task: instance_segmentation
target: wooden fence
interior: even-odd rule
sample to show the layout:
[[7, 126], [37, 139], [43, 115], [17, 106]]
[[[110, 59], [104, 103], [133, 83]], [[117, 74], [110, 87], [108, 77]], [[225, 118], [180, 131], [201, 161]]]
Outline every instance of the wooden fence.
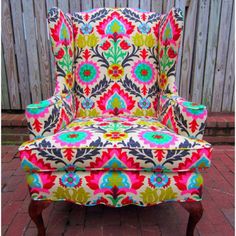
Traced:
[[189, 100], [207, 105], [209, 111], [234, 111], [234, 81], [235, 79], [234, 68], [235, 57], [234, 59], [235, 41], [234, 34], [235, 30], [234, 11], [234, 0], [2, 0], [2, 62], [1, 66], [2, 76], [2, 85], [1, 89], [2, 93], [2, 109], [15, 110], [23, 110], [27, 104], [49, 98], [53, 93], [54, 83], [53, 76], [53, 62], [48, 39], [46, 16], [49, 9], [53, 6], [57, 6], [66, 12], [81, 11], [99, 7], [131, 7], [154, 11], [161, 13], [165, 13], [173, 6], [183, 9], [185, 20], [185, 28], [177, 68], [177, 83], [180, 95]]

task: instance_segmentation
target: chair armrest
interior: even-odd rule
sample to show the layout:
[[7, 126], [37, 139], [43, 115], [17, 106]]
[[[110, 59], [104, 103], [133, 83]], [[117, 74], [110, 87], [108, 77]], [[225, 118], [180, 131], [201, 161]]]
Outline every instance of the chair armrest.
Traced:
[[161, 95], [160, 100], [160, 104], [161, 112], [159, 118], [160, 122], [164, 125], [171, 129], [176, 133], [191, 138], [202, 139], [203, 137], [207, 116], [207, 110], [205, 106], [187, 101], [179, 96], [168, 94], [164, 94], [166, 95]]
[[62, 94], [54, 96], [47, 100], [44, 100], [39, 103], [35, 104], [31, 104], [26, 107], [26, 111], [25, 113], [27, 121], [27, 125], [29, 130], [30, 136], [30, 140], [40, 138], [54, 134], [66, 126], [74, 118], [75, 114], [75, 103], [73, 94]]

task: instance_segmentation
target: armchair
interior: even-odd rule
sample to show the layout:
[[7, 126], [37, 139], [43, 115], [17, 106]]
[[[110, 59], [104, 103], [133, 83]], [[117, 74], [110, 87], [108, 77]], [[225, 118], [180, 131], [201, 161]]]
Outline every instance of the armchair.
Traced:
[[201, 203], [203, 179], [199, 170], [210, 166], [211, 152], [211, 145], [202, 140], [207, 112], [205, 106], [188, 102], [179, 97], [175, 83], [175, 70], [183, 23], [182, 10], [172, 8], [166, 15], [127, 8], [100, 8], [85, 12], [78, 12], [71, 15], [64, 14], [59, 8], [52, 8], [48, 15], [49, 30], [52, 48], [55, 59], [55, 69], [56, 89], [53, 97], [37, 104], [31, 104], [25, 109], [30, 135], [30, 141], [23, 143], [19, 148], [22, 167], [26, 173], [31, 199], [29, 214], [37, 226], [39, 235], [46, 235], [42, 217], [42, 210], [52, 201], [68, 201], [87, 206], [102, 204], [113, 207], [120, 207], [131, 204], [142, 206], [150, 206], [165, 202], [180, 202], [190, 214], [186, 235], [193, 235], [194, 227], [200, 219], [203, 211]]

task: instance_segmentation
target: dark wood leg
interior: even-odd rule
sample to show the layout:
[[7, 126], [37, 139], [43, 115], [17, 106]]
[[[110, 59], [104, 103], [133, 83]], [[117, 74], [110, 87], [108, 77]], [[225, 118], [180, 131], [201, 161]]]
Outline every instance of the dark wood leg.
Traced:
[[197, 202], [184, 202], [180, 203], [189, 213], [190, 214], [189, 217], [187, 229], [186, 234], [188, 236], [193, 236], [194, 234], [194, 230], [196, 225], [200, 220], [202, 216], [203, 212], [203, 209], [201, 201]]
[[31, 218], [36, 225], [38, 230], [38, 236], [45, 236], [46, 234], [45, 228], [42, 216], [42, 211], [47, 207], [50, 205], [51, 201], [41, 201], [31, 200], [29, 207], [29, 214]]

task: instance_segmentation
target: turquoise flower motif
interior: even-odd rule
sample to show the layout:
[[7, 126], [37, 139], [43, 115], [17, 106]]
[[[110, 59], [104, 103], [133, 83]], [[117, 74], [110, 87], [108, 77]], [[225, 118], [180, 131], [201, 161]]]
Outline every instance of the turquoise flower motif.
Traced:
[[69, 172], [65, 174], [61, 177], [61, 184], [66, 187], [74, 187], [78, 185], [80, 181], [80, 179], [78, 175], [76, 173], [72, 172]]
[[89, 131], [70, 131], [68, 132], [62, 132], [54, 136], [53, 139], [55, 139], [56, 143], [59, 143], [61, 146], [74, 147], [74, 146], [77, 147], [86, 142], [89, 138], [90, 140], [91, 134]]
[[97, 79], [99, 76], [99, 69], [97, 65], [95, 63], [91, 62], [82, 62], [76, 71], [77, 75], [78, 80], [79, 78], [79, 83], [83, 84], [84, 85], [90, 85], [94, 83]]
[[182, 101], [183, 111], [186, 112], [188, 116], [194, 118], [194, 119], [201, 118], [201, 119], [205, 117], [207, 114], [207, 112], [204, 105], [198, 104], [192, 102], [186, 101], [184, 101], [183, 103]]
[[150, 185], [153, 187], [157, 187], [161, 188], [162, 187], [166, 187], [168, 185], [169, 179], [167, 175], [162, 173], [154, 173], [156, 174], [152, 174], [150, 178]]
[[84, 24], [81, 28], [81, 32], [85, 35], [87, 35], [91, 33], [93, 29], [91, 25], [89, 24]]
[[141, 23], [138, 27], [138, 31], [139, 29], [140, 33], [144, 34], [148, 34], [149, 33], [151, 29], [149, 25], [146, 23]]
[[200, 185], [201, 187], [203, 183], [203, 179], [201, 175], [202, 174], [195, 174], [191, 176], [189, 180], [188, 187], [189, 190], [199, 189]]
[[152, 64], [148, 62], [144, 61], [139, 61], [134, 64], [134, 65], [131, 72], [133, 77], [134, 78], [142, 85], [147, 84], [151, 84], [155, 78], [156, 77], [154, 68]]
[[140, 108], [145, 110], [149, 108], [151, 105], [150, 101], [146, 98], [142, 98], [138, 103], [138, 105]]
[[87, 110], [91, 109], [93, 107], [94, 103], [90, 98], [85, 98], [82, 102], [82, 107]]
[[140, 133], [139, 136], [144, 142], [146, 144], [147, 144], [152, 147], [157, 147], [166, 148], [170, 146], [172, 144], [174, 144], [176, 138], [170, 134], [167, 133], [162, 131], [144, 131]]

